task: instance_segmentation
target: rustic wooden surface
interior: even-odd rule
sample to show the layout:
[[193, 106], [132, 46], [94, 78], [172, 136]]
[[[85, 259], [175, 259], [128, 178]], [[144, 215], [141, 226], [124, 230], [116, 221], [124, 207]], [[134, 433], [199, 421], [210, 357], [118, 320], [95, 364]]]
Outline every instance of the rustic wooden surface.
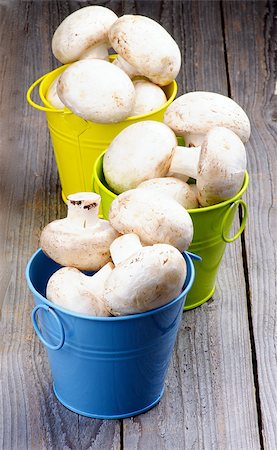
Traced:
[[[277, 364], [276, 251], [276, 132], [276, 106], [274, 92], [274, 65], [273, 3], [261, 1], [109, 1], [101, 2], [0, 0], [0, 40], [1, 44], [0, 87], [0, 253], [0, 450], [75, 449], [119, 449], [254, 450], [262, 448], [277, 450]], [[110, 7], [118, 14], [129, 13], [144, 14], [160, 22], [175, 38], [181, 48], [183, 59], [182, 69], [178, 78], [179, 94], [193, 90], [210, 90], [231, 96], [248, 112], [252, 126], [252, 137], [247, 145], [250, 185], [245, 196], [249, 209], [249, 218], [245, 233], [238, 241], [227, 246], [219, 273], [216, 292], [212, 299], [200, 307], [184, 314], [166, 384], [165, 394], [160, 403], [151, 411], [131, 419], [108, 421], [88, 419], [66, 410], [54, 397], [46, 354], [33, 331], [30, 319], [33, 302], [26, 285], [24, 272], [27, 260], [37, 247], [41, 229], [49, 221], [65, 215], [65, 207], [61, 200], [59, 182], [44, 114], [32, 109], [25, 101], [26, 88], [36, 79], [58, 65], [51, 54], [50, 42], [53, 32], [62, 19], [75, 10], [89, 4], [99, 4]]]

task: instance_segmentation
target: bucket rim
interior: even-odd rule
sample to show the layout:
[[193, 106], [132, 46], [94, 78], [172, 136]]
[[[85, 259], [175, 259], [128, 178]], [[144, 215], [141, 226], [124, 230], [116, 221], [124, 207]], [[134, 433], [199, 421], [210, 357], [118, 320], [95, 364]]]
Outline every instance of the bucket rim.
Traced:
[[[168, 85], [161, 87], [162, 89], [172, 85], [172, 93], [165, 103], [159, 107], [154, 109], [147, 113], [134, 116], [129, 116], [124, 120], [119, 122], [122, 123], [129, 122], [146, 119], [149, 117], [167, 109], [167, 108], [172, 102], [175, 98], [177, 94], [178, 86], [176, 80], [172, 80]], [[57, 74], [57, 76], [73, 63], [60, 66], [44, 75], [39, 87], [39, 94], [40, 98], [44, 105], [50, 109], [49, 114], [53, 108], [53, 112], [60, 113], [64, 113], [65, 111], [74, 115], [74, 113], [67, 108], [65, 108], [58, 110], [53, 107], [48, 101], [44, 95], [43, 91], [44, 83], [47, 81], [48, 77]], [[109, 60], [114, 60], [118, 55], [114, 54], [109, 56]], [[98, 125], [114, 125], [113, 123], [103, 124], [102, 123]], [[95, 123], [95, 122], [89, 120], [83, 119], [90, 123], [90, 122]], [[37, 82], [36, 80], [33, 84]]]
[[96, 316], [90, 316], [74, 312], [67, 309], [61, 307], [55, 304], [50, 301], [36, 290], [31, 280], [30, 275], [30, 268], [37, 256], [43, 253], [44, 254], [40, 247], [30, 258], [28, 262], [26, 267], [25, 274], [28, 286], [32, 293], [35, 297], [40, 299], [43, 303], [47, 305], [51, 308], [69, 316], [87, 320], [92, 321], [108, 322], [112, 321], [133, 320], [152, 315], [159, 313], [166, 310], [178, 302], [183, 298], [185, 298], [191, 288], [194, 281], [195, 275], [195, 270], [194, 265], [192, 259], [191, 253], [186, 251], [182, 253], [186, 261], [187, 265], [189, 265], [191, 274], [188, 283], [179, 295], [179, 296], [173, 299], [168, 303], [158, 308], [153, 309], [145, 312], [123, 316], [100, 317]]
[[[249, 182], [249, 174], [247, 170], [245, 170], [244, 178], [243, 183], [240, 189], [235, 196], [224, 201], [213, 205], [199, 208], [187, 209], [187, 212], [191, 214], [199, 213], [203, 213], [209, 211], [218, 209], [236, 201], [237, 200], [242, 197], [246, 190], [248, 186]], [[97, 184], [99, 184], [104, 192], [114, 199], [120, 194], [116, 194], [110, 190], [103, 184], [99, 178], [97, 173], [97, 169], [98, 165], [102, 162], [104, 155], [107, 150], [104, 150], [97, 158], [93, 167], [93, 181], [97, 180]], [[103, 163], [102, 166], [103, 169]]]

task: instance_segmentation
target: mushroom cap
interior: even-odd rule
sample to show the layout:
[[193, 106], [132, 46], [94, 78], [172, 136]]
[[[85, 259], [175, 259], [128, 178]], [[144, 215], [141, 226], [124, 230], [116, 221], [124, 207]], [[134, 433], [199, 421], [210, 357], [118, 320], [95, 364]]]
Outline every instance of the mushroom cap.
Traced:
[[128, 76], [120, 69], [114, 65], [106, 61], [94, 59], [87, 59], [78, 61], [67, 67], [60, 77], [57, 90], [59, 97], [66, 106], [77, 115], [85, 119], [100, 123], [115, 123], [126, 119], [130, 114], [134, 105], [135, 91], [133, 84]]
[[187, 211], [176, 201], [168, 196], [151, 190], [141, 189], [138, 188], [124, 192], [117, 197], [111, 204], [109, 212], [109, 220], [113, 227], [121, 234], [132, 233], [137, 234], [143, 243], [147, 245], [152, 245], [158, 243], [166, 243], [172, 245], [182, 251], [186, 250], [192, 241], [193, 233], [193, 226], [191, 218]]
[[116, 193], [120, 193], [134, 188], [141, 182], [151, 178], [162, 177], [167, 174], [174, 149], [177, 144], [177, 140], [172, 130], [163, 123], [155, 121], [141, 121], [128, 126], [123, 130], [113, 139], [104, 156], [103, 163], [103, 170], [106, 181], [110, 188]]
[[[244, 143], [247, 142], [250, 136], [250, 122], [244, 110], [232, 99], [223, 95], [217, 93], [201, 91], [197, 91], [187, 93], [175, 99], [167, 109], [164, 116], [164, 121], [176, 134], [184, 137], [187, 146], [193, 145], [196, 146], [201, 145], [204, 137], [210, 129], [216, 126], [220, 126], [228, 128], [237, 134]], [[191, 141], [189, 135], [195, 135]]]
[[163, 90], [157, 85], [147, 80], [138, 79], [133, 81], [135, 89], [135, 100], [133, 109], [131, 115], [134, 116], [138, 115], [145, 114], [155, 109], [160, 107], [167, 102], [166, 96]]
[[198, 202], [197, 197], [189, 184], [179, 179], [172, 177], [165, 177], [163, 178], [154, 178], [143, 182], [138, 185], [137, 188], [142, 189], [149, 189], [154, 190], [159, 193], [168, 195], [182, 205], [185, 209], [193, 209], [198, 207]]
[[109, 39], [113, 48], [119, 54], [139, 71], [139, 73], [145, 76], [155, 83], [161, 85], [166, 85], [176, 78], [179, 72], [181, 64], [181, 54], [178, 45], [167, 31], [159, 24], [153, 20], [147, 17], [139, 15], [124, 15], [114, 22], [109, 31]]
[[120, 236], [107, 220], [100, 219], [95, 227], [91, 228], [85, 228], [77, 225], [68, 218], [63, 218], [49, 223], [42, 231], [40, 241], [40, 245], [44, 253], [56, 262], [63, 266], [75, 267], [80, 270], [94, 271], [98, 270], [110, 260], [110, 253], [109, 248], [114, 239]]
[[74, 12], [65, 18], [58, 27], [55, 32], [52, 39], [52, 50], [55, 57], [63, 64], [70, 63], [81, 59], [83, 54], [87, 52], [91, 48], [103, 43], [108, 43], [108, 31], [110, 27], [117, 19], [117, 15], [109, 9], [101, 6], [94, 5], [90, 6], [84, 7]]
[[104, 292], [104, 297], [108, 307], [113, 315], [123, 315], [139, 313], [159, 307], [169, 302], [175, 298], [181, 293], [186, 277], [186, 264], [184, 258], [178, 250], [170, 245], [164, 244], [157, 244], [152, 246], [144, 247], [137, 253], [116, 266], [107, 280]]
[[[56, 304], [68, 310], [82, 314], [97, 316], [109, 316], [111, 315], [103, 299], [99, 294], [93, 292], [89, 287], [87, 280], [88, 277], [75, 268], [69, 267], [63, 267], [55, 272], [49, 279], [46, 290], [46, 298]], [[109, 264], [113, 267], [112, 263]]]
[[65, 106], [60, 99], [57, 92], [57, 87], [60, 75], [54, 79], [49, 88], [46, 95], [46, 98], [52, 106], [58, 109], [63, 109]]
[[246, 168], [246, 154], [244, 145], [238, 136], [232, 131], [223, 127], [213, 127], [208, 133], [202, 145], [198, 167], [198, 175], [197, 179], [198, 197], [199, 201], [202, 206], [209, 206], [223, 201], [232, 197], [237, 194], [242, 185]]

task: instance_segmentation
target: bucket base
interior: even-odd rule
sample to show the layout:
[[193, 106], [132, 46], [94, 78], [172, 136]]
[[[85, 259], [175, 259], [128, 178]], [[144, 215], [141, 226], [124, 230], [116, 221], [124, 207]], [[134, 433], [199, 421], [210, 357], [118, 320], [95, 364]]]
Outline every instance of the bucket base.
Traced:
[[86, 417], [98, 419], [119, 419], [131, 417], [141, 414], [153, 408], [161, 399], [164, 393], [164, 388], [156, 400], [149, 405], [139, 410], [131, 412], [126, 414], [116, 415], [110, 415], [87, 413], [79, 410], [69, 405], [63, 401], [57, 392], [54, 383], [53, 384], [53, 390], [56, 397], [61, 404], [68, 409], [73, 412]]
[[215, 291], [215, 285], [212, 290], [206, 297], [195, 303], [191, 304], [188, 305], [184, 307], [184, 309], [185, 311], [193, 309], [201, 305], [207, 301], [211, 298]]

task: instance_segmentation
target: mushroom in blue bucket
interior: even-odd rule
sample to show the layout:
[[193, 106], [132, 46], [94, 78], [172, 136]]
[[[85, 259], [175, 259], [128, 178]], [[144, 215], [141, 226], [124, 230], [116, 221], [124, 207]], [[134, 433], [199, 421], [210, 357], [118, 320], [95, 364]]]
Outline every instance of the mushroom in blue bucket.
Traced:
[[136, 188], [143, 189], [150, 189], [163, 194], [168, 195], [174, 199], [179, 203], [186, 209], [191, 209], [198, 208], [198, 203], [197, 194], [194, 188], [195, 184], [189, 184], [185, 182], [180, 179], [172, 177], [163, 177], [159, 178], [155, 178], [147, 180], [139, 184]]
[[193, 227], [192, 220], [188, 212], [175, 200], [169, 196], [154, 191], [150, 189], [141, 189], [137, 188], [122, 193], [115, 198], [111, 204], [109, 212], [109, 220], [112, 226], [121, 234], [135, 233], [139, 236], [142, 243], [146, 245], [150, 245], [164, 243], [174, 246], [182, 252], [188, 248], [192, 240], [193, 234]]
[[114, 264], [108, 263], [93, 275], [87, 275], [72, 267], [64, 267], [56, 271], [50, 278], [47, 284], [46, 293], [47, 299], [60, 306], [71, 311], [87, 315], [104, 317], [135, 314], [151, 310], [167, 304], [181, 293], [186, 277], [187, 269], [184, 257], [175, 247], [167, 244], [156, 244], [152, 246], [143, 246], [137, 234], [132, 233], [121, 236], [114, 240], [110, 248], [111, 256]]
[[40, 241], [41, 247], [44, 253], [60, 265], [74, 267], [81, 270], [94, 271], [98, 270], [108, 262], [110, 261], [110, 252], [109, 248], [114, 239], [118, 237], [119, 233], [114, 229], [108, 221], [98, 217], [99, 208], [101, 199], [98, 194], [91, 192], [82, 192], [69, 195], [67, 199], [68, 203], [68, 210], [67, 217], [62, 219], [56, 220], [48, 224], [42, 231]]
[[115, 264], [115, 267], [105, 282], [104, 298], [109, 310], [114, 315], [126, 315], [140, 313], [160, 307], [177, 297], [181, 292], [185, 281], [187, 270], [185, 261], [181, 253], [173, 246], [166, 244], [156, 244], [152, 246], [142, 246], [137, 235], [130, 233], [119, 237], [112, 243], [110, 249], [112, 258]]
[[77, 269], [72, 267], [64, 267], [56, 271], [50, 278], [47, 284], [46, 293], [46, 298], [56, 304], [71, 311], [81, 314], [104, 317], [111, 315], [103, 298], [104, 292], [104, 284], [111, 273], [113, 269], [113, 265], [110, 261], [92, 276], [86, 275]]

